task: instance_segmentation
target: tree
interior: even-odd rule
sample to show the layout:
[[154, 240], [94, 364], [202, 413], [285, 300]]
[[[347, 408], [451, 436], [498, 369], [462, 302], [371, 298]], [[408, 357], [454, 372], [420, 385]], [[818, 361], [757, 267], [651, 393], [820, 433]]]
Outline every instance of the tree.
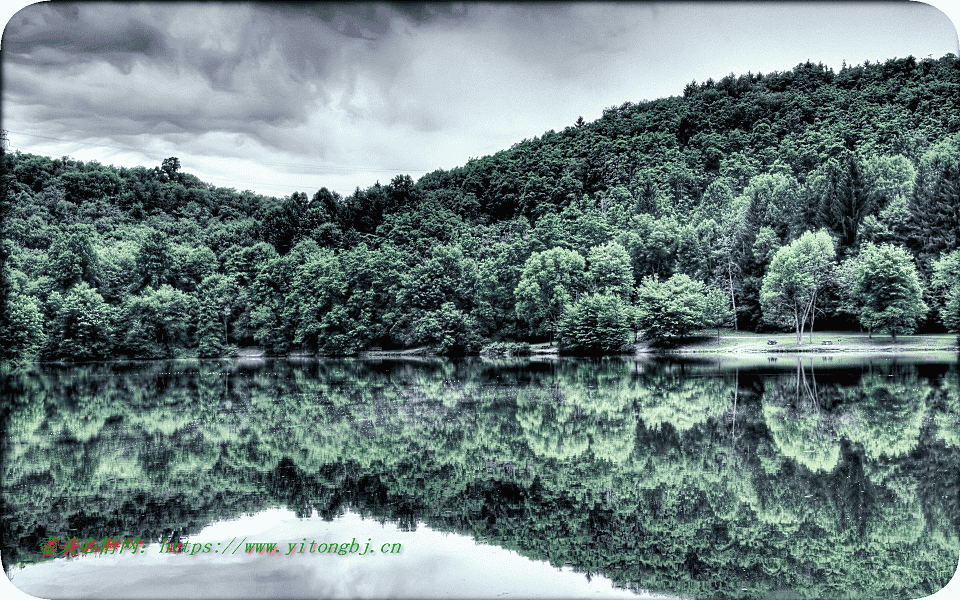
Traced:
[[806, 232], [798, 239], [779, 249], [769, 267], [761, 285], [760, 299], [765, 321], [792, 326], [796, 332], [798, 345], [802, 343], [802, 332], [809, 318], [811, 341], [818, 296], [830, 282], [834, 275], [835, 250], [833, 239], [823, 230], [817, 233]]
[[69, 226], [55, 238], [48, 252], [50, 258], [49, 267], [49, 273], [64, 291], [70, 288], [74, 285], [82, 281], [96, 288], [98, 281], [98, 257], [94, 243], [97, 236], [96, 231], [90, 224], [76, 224]]
[[917, 271], [910, 256], [904, 248], [890, 245], [876, 246], [868, 243], [862, 248], [860, 253], [844, 271], [847, 275], [846, 286], [847, 291], [859, 311], [860, 322], [870, 330], [877, 329], [889, 332], [895, 342], [898, 333], [910, 333], [915, 329], [917, 321], [927, 313], [929, 307], [922, 301], [923, 291]]
[[477, 332], [477, 323], [473, 316], [463, 313], [453, 302], [445, 302], [438, 309], [424, 313], [414, 324], [415, 343], [430, 345], [434, 347], [437, 353], [445, 355], [460, 355], [478, 350], [482, 342]]
[[820, 205], [818, 211], [818, 218], [822, 224], [838, 234], [841, 247], [852, 247], [857, 240], [858, 230], [863, 220], [873, 208], [876, 195], [867, 186], [860, 161], [848, 151], [841, 160], [830, 159], [823, 167], [823, 174]]
[[137, 270], [141, 275], [141, 289], [147, 287], [156, 287], [173, 282], [173, 255], [167, 235], [160, 231], [151, 229], [136, 255], [136, 264]]
[[637, 303], [635, 325], [643, 331], [644, 338], [656, 342], [662, 342], [688, 335], [693, 331], [704, 327], [707, 323], [704, 312], [705, 287], [703, 283], [692, 279], [684, 274], [677, 274], [662, 283], [653, 277], [645, 278], [637, 290]]
[[157, 289], [148, 286], [139, 296], [128, 296], [123, 308], [123, 319], [125, 330], [123, 345], [131, 355], [141, 358], [166, 358], [175, 356], [178, 350], [194, 346], [194, 337], [196, 330], [197, 303], [196, 298], [168, 285], [164, 285]]
[[732, 202], [720, 213], [719, 238], [713, 249], [715, 264], [716, 262], [715, 278], [723, 282], [724, 289], [729, 293], [730, 303], [733, 314], [733, 323], [735, 332], [738, 326], [737, 321], [738, 312], [736, 300], [736, 284], [741, 279], [743, 258], [749, 251], [747, 246], [750, 235], [748, 220], [750, 201], [746, 198], [741, 198]]
[[205, 277], [200, 283], [197, 290], [199, 308], [198, 337], [198, 346], [200, 350], [200, 356], [220, 356], [229, 344], [229, 319], [233, 318], [239, 310], [238, 301], [240, 290], [235, 277], [217, 273]]
[[467, 315], [471, 312], [476, 294], [477, 274], [476, 260], [465, 256], [459, 244], [435, 245], [430, 251], [428, 259], [414, 266], [401, 275], [396, 297], [397, 313], [393, 328], [393, 334], [404, 345], [416, 344], [420, 338], [416, 323], [427, 313], [440, 310], [444, 304], [451, 303], [459, 311]]
[[591, 286], [595, 292], [613, 294], [623, 299], [629, 299], [633, 286], [633, 275], [629, 253], [617, 242], [609, 242], [603, 245], [591, 248], [587, 261], [589, 265], [588, 278]]
[[956, 250], [943, 256], [933, 264], [933, 277], [931, 283], [943, 323], [950, 332], [957, 333], [960, 337], [960, 250]]
[[9, 327], [0, 329], [0, 343], [9, 356], [17, 360], [29, 360], [34, 358], [46, 342], [46, 336], [43, 330], [43, 320], [39, 304], [33, 297], [16, 294], [11, 294], [9, 305]]
[[703, 309], [705, 325], [711, 327], [716, 327], [717, 331], [718, 345], [720, 341], [720, 331], [721, 327], [734, 323], [734, 313], [727, 301], [726, 294], [721, 290], [711, 286], [706, 292], [703, 305]]
[[631, 317], [628, 305], [617, 295], [607, 292], [599, 294], [591, 294], [583, 297], [575, 303], [567, 306], [558, 329], [561, 349], [590, 354], [597, 354], [623, 351], [629, 345], [631, 332]]
[[934, 145], [924, 153], [920, 160], [914, 192], [909, 201], [911, 249], [918, 257], [924, 267], [945, 252], [960, 249], [960, 136], [953, 135]]
[[47, 343], [42, 353], [47, 358], [96, 359], [107, 358], [113, 349], [114, 311], [103, 299], [95, 288], [91, 288], [86, 282], [80, 282], [63, 296], [58, 292], [53, 292], [48, 303], [53, 316], [49, 325]]
[[181, 166], [179, 159], [176, 157], [170, 157], [163, 160], [161, 165], [160, 170], [165, 176], [168, 181], [180, 181], [180, 176], [178, 172]]
[[550, 335], [551, 339], [557, 332], [566, 306], [575, 300], [583, 291], [585, 280], [585, 261], [577, 251], [560, 248], [555, 248], [542, 252], [536, 252], [525, 262], [519, 283], [515, 291], [517, 301], [516, 310], [518, 317], [526, 321], [536, 330]]

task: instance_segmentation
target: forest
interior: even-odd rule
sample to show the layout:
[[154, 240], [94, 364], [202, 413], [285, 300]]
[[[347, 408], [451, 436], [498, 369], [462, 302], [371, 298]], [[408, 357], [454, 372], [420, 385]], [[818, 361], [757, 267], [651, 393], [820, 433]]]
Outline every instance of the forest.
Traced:
[[782, 73], [733, 75], [688, 85], [679, 96], [609, 107], [600, 118], [521, 141], [508, 149], [414, 179], [404, 174], [343, 196], [325, 188], [278, 198], [213, 186], [184, 171], [176, 156], [158, 166], [127, 168], [9, 151], [2, 155], [2, 304], [0, 308], [0, 347], [13, 361], [230, 356], [240, 347], [259, 346], [270, 354], [352, 355], [365, 350], [424, 347], [440, 354], [465, 354], [550, 340], [569, 353], [619, 353], [641, 338], [667, 346], [705, 328], [796, 332], [798, 344], [814, 326], [895, 336], [913, 331], [960, 333], [960, 60], [950, 53], [939, 59], [901, 58], [834, 69], [808, 62]]

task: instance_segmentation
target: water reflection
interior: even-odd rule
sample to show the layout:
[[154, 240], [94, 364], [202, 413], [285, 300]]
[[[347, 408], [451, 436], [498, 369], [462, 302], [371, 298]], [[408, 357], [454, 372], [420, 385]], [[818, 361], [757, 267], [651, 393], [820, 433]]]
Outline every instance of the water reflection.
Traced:
[[960, 551], [960, 383], [955, 362], [831, 361], [786, 356], [750, 367], [704, 362], [598, 360], [520, 361], [173, 361], [38, 367], [4, 374], [3, 560], [5, 568], [51, 562], [39, 549], [48, 538], [142, 537], [149, 540], [195, 537], [208, 524], [281, 506], [301, 518], [337, 519], [350, 512], [416, 535], [423, 530], [455, 532], [485, 544], [590, 576], [603, 575], [623, 589], [700, 597], [920, 597], [939, 590], [955, 572]]
[[[467, 536], [444, 533], [423, 526], [415, 533], [349, 513], [329, 523], [318, 518], [299, 519], [290, 510], [272, 509], [254, 515], [212, 525], [190, 537], [190, 542], [223, 548], [233, 539], [274, 540], [281, 550], [276, 554], [244, 553], [221, 555], [212, 553], [178, 554], [160, 553], [156, 544], [140, 555], [113, 555], [51, 561], [13, 575], [14, 585], [41, 598], [116, 598], [123, 599], [168, 597], [252, 598], [526, 598], [589, 597], [636, 597], [631, 591], [615, 589], [606, 577], [586, 578], [569, 570], [562, 572], [544, 562], [531, 561], [513, 552], [493, 546], [480, 546]], [[364, 555], [309, 552], [310, 544], [349, 543], [355, 539]], [[397, 552], [381, 555], [367, 552], [368, 539], [377, 547], [384, 541], [402, 546]]]

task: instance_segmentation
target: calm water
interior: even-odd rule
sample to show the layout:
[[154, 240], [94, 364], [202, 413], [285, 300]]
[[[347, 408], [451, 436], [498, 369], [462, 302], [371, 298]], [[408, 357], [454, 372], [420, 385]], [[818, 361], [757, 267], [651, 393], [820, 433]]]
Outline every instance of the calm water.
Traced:
[[[783, 358], [752, 363], [601, 360], [521, 361], [167, 361], [38, 367], [4, 374], [2, 564], [16, 587], [40, 597], [523, 597], [668, 595], [703, 598], [919, 598], [940, 590], [956, 572], [960, 545], [960, 381], [956, 358], [892, 359]], [[49, 540], [144, 539], [143, 553], [97, 554], [45, 557], [40, 547]], [[245, 542], [278, 542], [278, 554], [247, 553]], [[359, 550], [340, 555], [311, 551], [311, 546], [347, 548], [356, 540]], [[186, 545], [184, 554], [160, 553], [162, 538]]]

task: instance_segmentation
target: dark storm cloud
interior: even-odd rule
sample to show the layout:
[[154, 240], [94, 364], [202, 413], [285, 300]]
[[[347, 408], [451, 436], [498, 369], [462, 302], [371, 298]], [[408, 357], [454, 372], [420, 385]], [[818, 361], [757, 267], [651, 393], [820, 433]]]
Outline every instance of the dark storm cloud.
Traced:
[[[552, 129], [561, 130], [582, 115], [587, 120], [599, 117], [604, 107], [681, 93], [686, 83], [727, 74], [788, 69], [810, 58], [839, 68], [839, 63], [957, 51], [955, 30], [945, 31], [941, 13], [918, 4], [891, 2], [867, 5], [840, 3], [561, 3], [557, 4], [427, 3], [53, 3], [33, 4], [14, 16], [3, 34], [3, 121], [14, 147], [57, 156], [65, 154], [112, 160], [117, 148], [133, 149], [120, 156], [130, 166], [178, 154], [186, 165], [203, 163], [225, 183], [233, 172], [210, 165], [232, 165], [245, 176], [252, 168], [286, 186], [292, 178], [324, 173], [318, 184], [348, 191], [405, 171], [415, 175], [439, 167], [448, 168]], [[57, 137], [75, 142], [61, 145], [28, 135]]]
[[328, 24], [339, 33], [346, 36], [367, 39], [375, 39], [390, 31], [389, 23], [392, 18], [399, 17], [414, 25], [432, 23], [441, 19], [457, 19], [466, 17], [469, 9], [467, 5], [458, 2], [446, 3], [397, 2], [375, 3], [366, 2], [344, 3], [329, 3], [271, 2], [257, 6], [263, 10], [280, 13], [288, 17], [311, 17]]
[[[158, 58], [168, 50], [165, 40], [165, 33], [155, 26], [125, 11], [115, 11], [112, 18], [91, 18], [94, 13], [72, 4], [42, 3], [24, 9], [13, 19], [5, 32], [3, 43], [6, 60], [39, 66], [71, 65], [79, 61], [105, 60], [125, 70], [134, 57]], [[103, 10], [110, 10], [107, 5], [100, 5]]]
[[[233, 131], [266, 140], [265, 127], [288, 127], [303, 123], [323, 94], [323, 83], [315, 80], [324, 70], [324, 63], [337, 53], [334, 39], [341, 36], [331, 29], [321, 30], [298, 21], [284, 22], [277, 16], [270, 18], [242, 6], [158, 4], [131, 5], [117, 4], [36, 4], [20, 12], [9, 24], [3, 41], [5, 98], [21, 106], [31, 122], [57, 122], [60, 128], [99, 134], [180, 131]], [[100, 129], [103, 120], [109, 121], [107, 129]]]
[[[404, 52], [403, 30], [466, 16], [467, 10], [459, 4], [304, 4], [76, 3], [43, 3], [30, 6], [18, 13], [8, 26], [3, 40], [5, 100], [16, 105], [21, 116], [36, 123], [47, 122], [64, 135], [129, 135], [135, 131], [165, 134], [171, 132], [227, 132], [247, 135], [266, 146], [286, 151], [323, 153], [330, 146], [318, 136], [286, 136], [276, 131], [303, 125], [317, 111], [336, 110], [349, 119], [395, 123], [407, 116], [389, 98], [398, 74], [413, 57]], [[416, 128], [430, 131], [441, 126], [420, 108], [408, 120]]]

